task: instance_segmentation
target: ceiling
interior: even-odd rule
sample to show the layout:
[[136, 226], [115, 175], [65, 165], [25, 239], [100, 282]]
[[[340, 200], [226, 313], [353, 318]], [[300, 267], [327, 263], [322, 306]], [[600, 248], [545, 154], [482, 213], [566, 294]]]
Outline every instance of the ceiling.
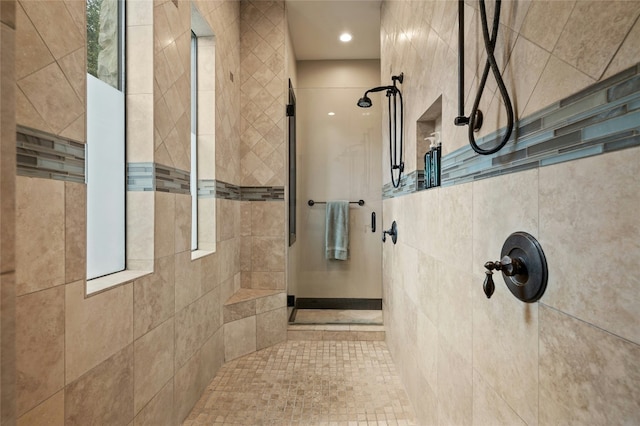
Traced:
[[[350, 59], [380, 59], [380, 0], [285, 0], [292, 42], [297, 60], [327, 60]], [[347, 43], [340, 42], [338, 37], [344, 32], [352, 33], [353, 39]]]

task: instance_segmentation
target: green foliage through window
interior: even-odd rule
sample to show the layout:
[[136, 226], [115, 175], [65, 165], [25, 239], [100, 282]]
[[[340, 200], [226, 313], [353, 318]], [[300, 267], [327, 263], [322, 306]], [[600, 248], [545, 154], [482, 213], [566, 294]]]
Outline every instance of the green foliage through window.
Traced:
[[86, 0], [87, 10], [87, 72], [92, 75], [98, 78], [98, 58], [100, 50], [99, 40], [100, 30], [100, 13], [101, 5], [103, 0]]

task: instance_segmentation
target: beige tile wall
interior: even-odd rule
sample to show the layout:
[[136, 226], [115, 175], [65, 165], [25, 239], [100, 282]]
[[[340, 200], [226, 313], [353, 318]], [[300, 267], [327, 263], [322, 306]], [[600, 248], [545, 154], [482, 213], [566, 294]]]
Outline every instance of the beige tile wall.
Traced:
[[[2, 375], [3, 415], [17, 424], [96, 424], [179, 425], [224, 361], [224, 342], [222, 330], [222, 303], [240, 287], [240, 202], [224, 200], [216, 220], [225, 231], [217, 233], [217, 253], [192, 261], [190, 249], [190, 196], [162, 193], [128, 193], [128, 204], [136, 209], [129, 219], [130, 265], [153, 265], [154, 273], [85, 298], [85, 240], [86, 192], [85, 185], [15, 176], [15, 122], [84, 142], [85, 57], [84, 1], [25, 1], [15, 3], [15, 20], [20, 24], [15, 36], [20, 57], [12, 60], [13, 25], [6, 7], [14, 2], [2, 0], [2, 10], [2, 119], [1, 126], [2, 223]], [[190, 1], [142, 0], [129, 3], [128, 32], [139, 43], [130, 47], [128, 109], [131, 114], [127, 133], [129, 161], [152, 161], [189, 171], [189, 57]], [[197, 1], [198, 8], [216, 34], [216, 178], [239, 185], [240, 156], [240, 9], [238, 1]], [[16, 306], [16, 351], [11, 349], [12, 300]], [[9, 242], [14, 229], [17, 233], [15, 275]], [[4, 349], [17, 355], [16, 366], [5, 373], [11, 365]], [[15, 393], [10, 385], [11, 373], [18, 377]], [[3, 65], [15, 63], [16, 78]], [[16, 87], [15, 103], [10, 89]], [[15, 184], [16, 206], [12, 203]], [[69, 31], [58, 31], [60, 25]]]
[[[240, 94], [241, 108], [240, 181], [242, 186], [284, 186], [286, 177], [285, 170], [285, 132], [286, 120], [283, 106], [286, 102], [285, 49], [285, 35], [287, 31], [283, 1], [241, 1], [240, 35], [241, 39], [241, 56]], [[242, 288], [285, 289], [285, 202], [242, 202], [241, 254]]]
[[285, 213], [286, 203], [279, 201], [269, 201], [265, 202], [254, 201], [241, 203], [241, 225], [240, 229], [241, 241], [241, 254], [240, 259], [242, 274], [242, 288], [277, 289], [285, 290], [286, 247], [285, 232]]
[[[155, 145], [154, 140], [154, 83], [154, 62], [156, 54], [154, 50], [154, 15], [153, 8], [155, 4], [151, 1], [128, 2], [127, 9], [127, 52], [126, 74], [127, 78], [126, 98], [127, 116], [126, 141], [127, 139], [126, 153], [128, 162], [152, 162], [154, 158]], [[140, 259], [138, 252], [134, 258], [129, 252], [129, 259]], [[138, 230], [141, 221], [133, 228], [140, 234]], [[137, 212], [143, 210], [137, 206], [133, 210]], [[138, 248], [145, 244], [130, 244]], [[153, 256], [146, 255], [143, 259], [152, 259]], [[144, 234], [153, 236], [153, 231]], [[135, 235], [136, 241], [142, 236]], [[132, 222], [129, 217], [127, 223]]]
[[283, 186], [285, 181], [285, 142], [284, 138], [286, 122], [283, 105], [286, 104], [285, 49], [285, 34], [287, 30], [284, 11], [284, 1], [256, 1], [250, 0], [241, 2], [241, 87], [241, 185], [246, 186]]
[[[85, 3], [77, 1], [70, 0], [53, 2], [33, 1], [21, 1], [16, 4], [16, 22], [18, 30], [16, 34], [16, 46], [29, 46], [29, 49], [16, 49], [16, 77], [18, 97], [17, 120], [19, 124], [64, 136], [76, 141], [84, 143], [85, 137], [84, 113], [86, 80], [85, 75]], [[63, 27], [65, 31], [58, 30]]]
[[215, 114], [215, 179], [236, 184], [240, 184], [240, 164], [239, 149], [240, 127], [240, 84], [239, 80], [240, 68], [240, 43], [239, 2], [196, 0], [195, 2], [201, 14], [208, 17], [210, 25], [216, 36], [216, 57], [215, 62], [216, 72], [215, 91], [216, 95]]
[[[635, 211], [640, 204], [637, 181], [640, 148], [451, 187], [439, 188], [383, 202], [385, 221], [398, 220], [400, 237], [397, 245], [385, 244], [383, 254], [383, 296], [387, 341], [422, 424], [632, 424], [640, 422], [640, 335], [640, 299], [637, 294], [640, 259], [640, 228]], [[536, 0], [503, 2], [502, 22], [496, 52], [518, 116], [522, 117], [640, 61], [637, 39], [640, 3], [623, 1], [556, 1]], [[382, 81], [403, 70], [407, 135], [415, 135], [415, 122], [441, 94], [443, 101], [443, 150], [445, 155], [466, 144], [466, 130], [453, 127], [453, 119], [457, 114], [457, 1], [384, 1], [382, 8]], [[494, 297], [487, 299], [482, 291], [483, 265], [487, 260], [497, 260], [505, 238], [514, 231], [526, 231], [539, 238], [550, 266], [548, 289], [539, 303], [525, 304], [513, 297], [498, 275]], [[484, 59], [476, 2], [466, 2], [466, 109], [468, 114], [477, 83], [477, 69]], [[485, 134], [494, 130], [505, 121], [499, 98], [494, 97], [496, 86], [489, 78], [482, 107], [487, 118]], [[415, 170], [415, 140], [407, 137], [407, 171]]]
[[182, 170], [190, 170], [190, 136], [190, 101], [190, 27], [191, 12], [189, 7], [176, 7], [172, 1], [154, 1], [153, 21], [154, 39], [154, 105], [155, 145], [155, 161]]
[[16, 278], [15, 253], [15, 180], [16, 162], [15, 133], [16, 129], [14, 109], [16, 93], [15, 86], [15, 42], [16, 36], [15, 1], [1, 1], [0, 6], [0, 233], [2, 237], [0, 241], [0, 402], [0, 424], [15, 424], [16, 397], [15, 324], [15, 282]]

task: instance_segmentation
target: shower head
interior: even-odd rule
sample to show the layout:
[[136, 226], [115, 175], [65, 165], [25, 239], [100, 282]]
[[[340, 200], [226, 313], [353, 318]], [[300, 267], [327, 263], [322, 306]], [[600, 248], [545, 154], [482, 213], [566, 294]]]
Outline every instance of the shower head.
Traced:
[[368, 108], [372, 106], [372, 101], [367, 95], [372, 92], [377, 92], [387, 90], [389, 93], [389, 91], [393, 92], [397, 90], [394, 86], [379, 86], [381, 87], [377, 87], [367, 90], [364, 95], [357, 103], [358, 106], [362, 108]]
[[372, 88], [366, 91], [363, 97], [357, 102], [357, 106], [364, 108], [368, 108], [372, 106], [372, 101], [367, 95], [373, 92], [387, 91], [387, 96], [393, 95], [395, 97], [396, 94], [400, 94], [400, 89], [396, 86], [396, 82], [403, 83], [403, 72], [397, 76], [392, 76], [393, 85], [385, 86], [381, 86]]
[[357, 103], [358, 106], [362, 108], [368, 108], [372, 106], [372, 102], [370, 98], [365, 94], [362, 98], [361, 97]]

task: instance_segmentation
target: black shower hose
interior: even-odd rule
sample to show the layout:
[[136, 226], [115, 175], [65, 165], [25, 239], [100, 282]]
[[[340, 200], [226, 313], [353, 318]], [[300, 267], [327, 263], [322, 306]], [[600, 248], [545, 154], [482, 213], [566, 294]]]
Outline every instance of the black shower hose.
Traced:
[[[490, 155], [496, 153], [505, 146], [509, 139], [513, 130], [514, 124], [514, 114], [512, 104], [494, 55], [494, 51], [499, 25], [501, 0], [496, 0], [491, 36], [489, 35], [485, 4], [485, 0], [479, 0], [483, 36], [485, 47], [487, 54], [487, 58], [482, 76], [472, 109], [469, 118], [468, 134], [469, 138], [469, 143], [475, 152], [482, 155]], [[476, 115], [481, 97], [484, 90], [490, 68], [495, 78], [503, 100], [508, 120], [506, 131], [500, 144], [491, 149], [484, 149], [479, 147], [475, 141], [474, 132]]]
[[[389, 114], [389, 138], [390, 136], [389, 151], [391, 181], [394, 188], [398, 188], [400, 184], [402, 173], [404, 168], [403, 157], [403, 106], [402, 95], [399, 89], [394, 88], [387, 91]], [[399, 162], [396, 161], [398, 160], [397, 153], [397, 107], [396, 94], [399, 95], [400, 101], [400, 149]], [[391, 116], [392, 110], [391, 101], [391, 97], [393, 97], [393, 133], [392, 130], [392, 121]], [[399, 169], [399, 172], [397, 180], [394, 179], [394, 169]]]

